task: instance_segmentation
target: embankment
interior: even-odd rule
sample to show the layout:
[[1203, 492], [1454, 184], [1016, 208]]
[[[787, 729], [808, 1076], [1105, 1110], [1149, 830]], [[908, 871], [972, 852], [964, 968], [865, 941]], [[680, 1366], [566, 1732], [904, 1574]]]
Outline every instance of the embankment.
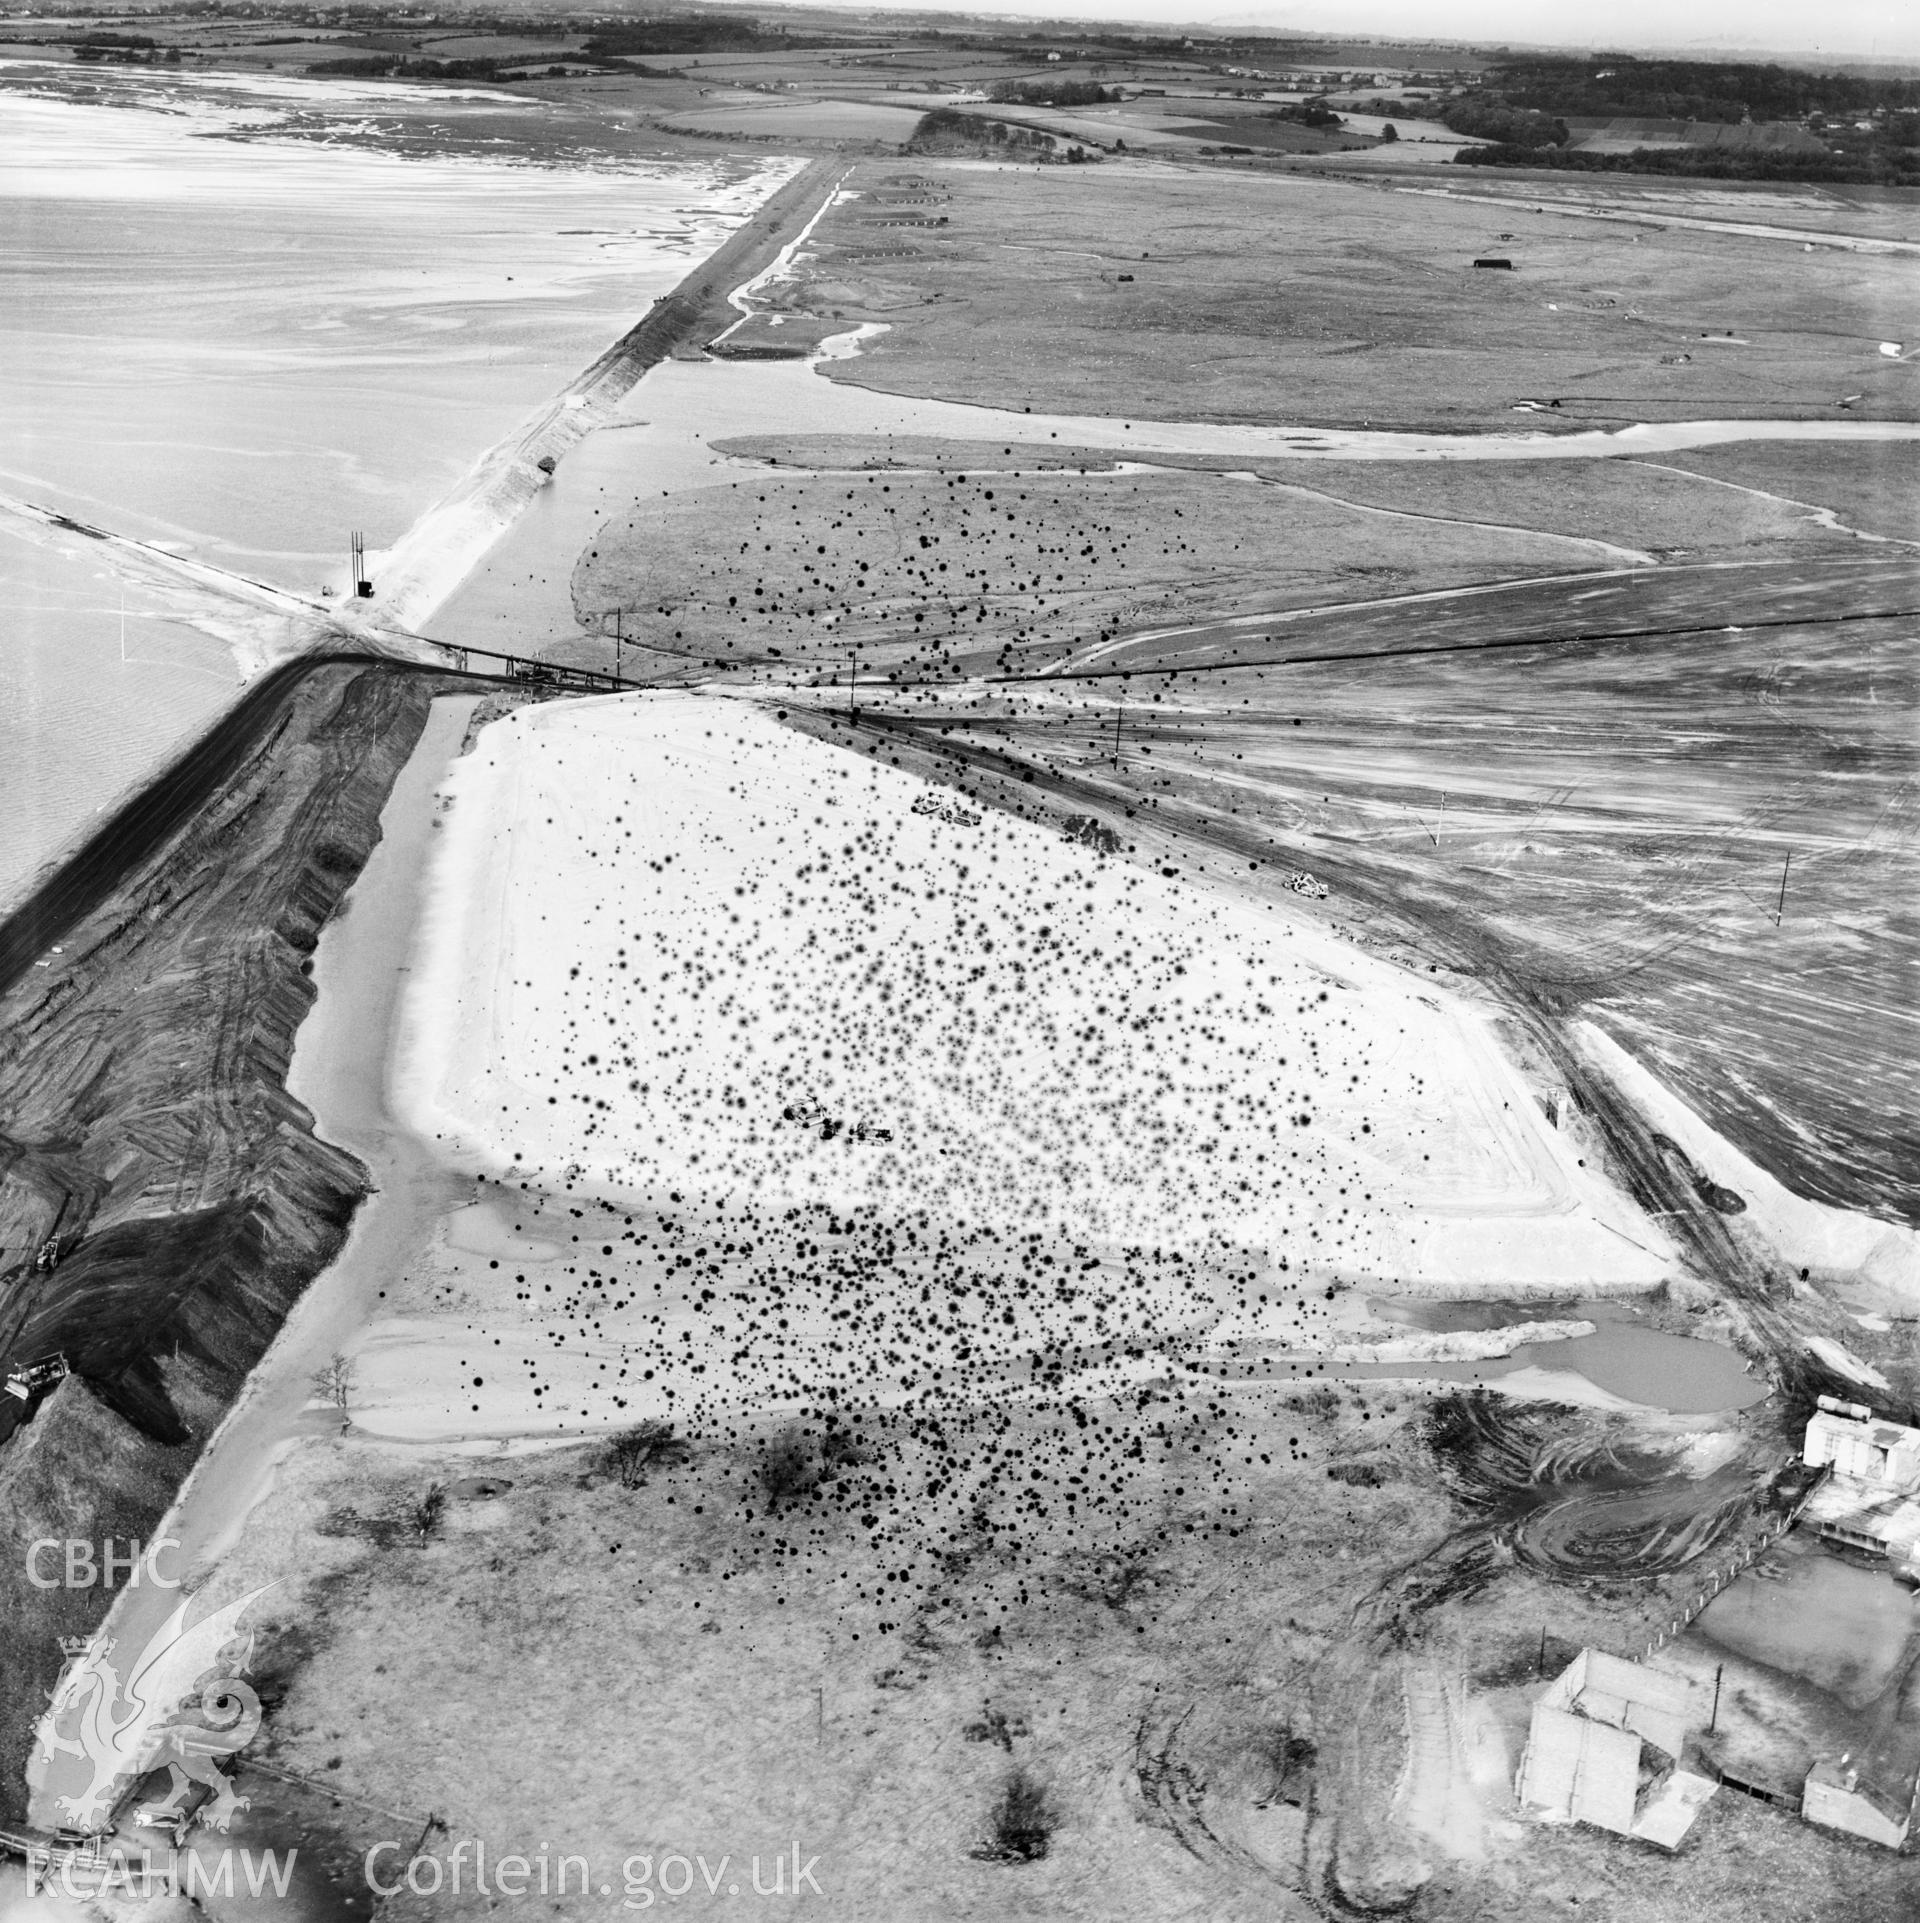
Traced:
[[230, 711], [114, 813], [0, 923], [0, 994], [7, 994], [51, 948], [101, 907], [199, 814], [213, 796], [256, 755], [284, 723], [286, 711], [300, 685], [319, 668], [337, 664], [368, 664], [372, 656], [345, 652], [304, 655], [277, 668], [250, 687]]
[[552, 466], [598, 425], [649, 369], [679, 351], [694, 350], [737, 317], [726, 302], [730, 289], [779, 257], [783, 235], [817, 206], [846, 168], [827, 158], [809, 163], [782, 186], [716, 251], [704, 259], [635, 326], [509, 436], [485, 453], [461, 482], [376, 563], [377, 612], [407, 628], [416, 628], [432, 615], [545, 484]]
[[[148, 1536], [197, 1453], [303, 1289], [338, 1247], [366, 1183], [357, 1162], [314, 1138], [309, 1114], [284, 1087], [294, 1035], [313, 1000], [309, 962], [319, 934], [374, 847], [384, 798], [422, 730], [433, 692], [462, 682], [406, 666], [332, 657], [300, 662], [269, 681], [106, 831], [0, 931], [12, 969], [0, 1002], [0, 1251], [0, 1369], [63, 1353], [74, 1372], [33, 1409], [6, 1398], [0, 1442], [0, 1509], [12, 1540]], [[0, 1567], [0, 1609], [12, 1659], [0, 1673], [0, 1812], [17, 1802], [27, 1729], [61, 1663], [57, 1637], [93, 1628], [111, 1597], [103, 1588], [38, 1588], [16, 1555]], [[55, 927], [59, 952], [21, 956]], [[53, 1238], [61, 1258], [47, 1268], [32, 1259]]]

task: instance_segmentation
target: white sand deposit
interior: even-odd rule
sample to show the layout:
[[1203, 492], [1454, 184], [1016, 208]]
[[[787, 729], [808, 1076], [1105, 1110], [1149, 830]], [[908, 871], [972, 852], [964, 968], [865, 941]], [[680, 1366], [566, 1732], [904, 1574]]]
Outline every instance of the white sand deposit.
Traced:
[[[1576, 1023], [1576, 1036], [1591, 1057], [1659, 1129], [1669, 1136], [1711, 1180], [1739, 1194], [1747, 1207], [1734, 1220], [1764, 1240], [1781, 1260], [1841, 1289], [1853, 1306], [1906, 1318], [1920, 1317], [1920, 1236], [1912, 1228], [1817, 1202], [1793, 1193], [1716, 1131], [1594, 1023]], [[1852, 1357], [1841, 1361], [1827, 1360], [1861, 1380], [1876, 1380], [1875, 1372]]]
[[392, 1436], [529, 1435], [710, 1401], [726, 1386], [759, 1399], [804, 1395], [827, 1379], [881, 1402], [994, 1381], [1005, 1394], [1045, 1373], [1131, 1381], [1166, 1367], [1160, 1341], [1337, 1341], [1326, 1294], [1340, 1280], [1412, 1288], [1653, 1285], [1672, 1259], [1658, 1229], [1578, 1162], [1467, 1007], [1301, 923], [1094, 852], [1033, 824], [961, 807], [955, 793], [788, 730], [761, 709], [729, 699], [652, 694], [531, 707], [489, 727], [455, 770], [398, 1052], [395, 1099], [408, 1121], [454, 1165], [557, 1204], [535, 1222], [457, 1220], [448, 1245], [488, 1256], [461, 1266], [459, 1318], [396, 1314], [364, 1344], [362, 1426]]
[[913, 808], [949, 792], [789, 731], [757, 709], [697, 696], [647, 696], [531, 708], [494, 725], [456, 770], [396, 1081], [413, 1125], [474, 1170], [616, 1195], [679, 1186], [704, 1194], [936, 1213], [940, 1218], [1192, 1249], [1210, 1235], [1351, 1276], [1418, 1282], [1655, 1282], [1667, 1267], [1657, 1232], [1577, 1162], [1470, 1015], [1308, 929], [1083, 850], [1038, 826], [990, 814], [965, 826]]
[[1323, 1353], [1334, 1362], [1386, 1363], [1437, 1360], [1488, 1360], [1509, 1356], [1517, 1347], [1570, 1340], [1592, 1335], [1598, 1326], [1590, 1321], [1569, 1319], [1523, 1323], [1492, 1330], [1412, 1333], [1402, 1331], [1382, 1340], [1336, 1343]]

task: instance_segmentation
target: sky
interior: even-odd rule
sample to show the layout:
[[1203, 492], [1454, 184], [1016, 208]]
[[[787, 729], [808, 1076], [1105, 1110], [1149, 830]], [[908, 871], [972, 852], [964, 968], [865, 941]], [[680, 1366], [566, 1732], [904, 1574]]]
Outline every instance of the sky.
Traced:
[[1920, 7], [1911, 0], [1683, 0], [1599, 0], [1594, 5], [1568, 6], [1561, 0], [1272, 0], [1042, 0], [1042, 4], [995, 4], [995, 0], [904, 0], [914, 11], [987, 13], [1059, 20], [1131, 20], [1279, 32], [1299, 32], [1634, 51], [1697, 51], [1705, 55], [1757, 50], [1779, 55], [1920, 60]]

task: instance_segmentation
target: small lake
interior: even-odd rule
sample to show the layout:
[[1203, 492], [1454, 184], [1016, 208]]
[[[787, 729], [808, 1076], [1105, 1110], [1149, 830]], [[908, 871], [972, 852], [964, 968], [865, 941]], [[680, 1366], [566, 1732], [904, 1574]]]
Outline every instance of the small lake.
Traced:
[[1510, 1355], [1473, 1360], [1423, 1359], [1371, 1362], [1333, 1362], [1307, 1352], [1267, 1353], [1209, 1366], [1208, 1372], [1238, 1381], [1441, 1380], [1497, 1387], [1505, 1377], [1527, 1373], [1530, 1393], [1545, 1393], [1542, 1376], [1574, 1377], [1622, 1401], [1675, 1414], [1718, 1414], [1749, 1407], [1772, 1393], [1767, 1383], [1750, 1374], [1739, 1354], [1724, 1345], [1645, 1328], [1633, 1306], [1618, 1301], [1557, 1298], [1551, 1300], [1450, 1302], [1404, 1298], [1369, 1298], [1376, 1317], [1430, 1333], [1476, 1332], [1551, 1319], [1592, 1321], [1600, 1325], [1591, 1335], [1518, 1345]]
[[1678, 1414], [1717, 1413], [1745, 1408], [1768, 1397], [1769, 1385], [1749, 1374], [1739, 1354], [1724, 1345], [1628, 1325], [1604, 1324], [1592, 1335], [1518, 1348], [1502, 1372], [1498, 1363], [1475, 1365], [1497, 1373], [1528, 1367], [1572, 1371], [1607, 1392], [1633, 1402]]
[[1467, 1362], [1363, 1365], [1383, 1375], [1437, 1375], [1487, 1384], [1524, 1369], [1573, 1372], [1603, 1391], [1631, 1402], [1677, 1414], [1719, 1413], [1751, 1406], [1771, 1393], [1768, 1385], [1749, 1373], [1740, 1355], [1723, 1344], [1664, 1333], [1645, 1326], [1641, 1311], [1629, 1301], [1562, 1297], [1527, 1300], [1436, 1301], [1423, 1298], [1369, 1297], [1369, 1308], [1378, 1318], [1432, 1333], [1482, 1331], [1547, 1320], [1586, 1320], [1598, 1325], [1593, 1335], [1519, 1345], [1510, 1356]]

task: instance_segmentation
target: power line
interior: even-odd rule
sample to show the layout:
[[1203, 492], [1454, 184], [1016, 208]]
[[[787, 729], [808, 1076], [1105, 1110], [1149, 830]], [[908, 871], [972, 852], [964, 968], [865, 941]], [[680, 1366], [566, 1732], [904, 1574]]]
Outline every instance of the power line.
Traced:
[[[1058, 681], [1097, 680], [1160, 673], [1171, 679], [1183, 674], [1235, 672], [1250, 668], [1285, 667], [1404, 658], [1436, 654], [1474, 653], [1526, 647], [1541, 648], [1654, 638], [1673, 638], [1768, 629], [1816, 627], [1919, 617], [1920, 608], [1898, 608], [1818, 616], [1801, 616], [1714, 623], [1685, 627], [1659, 627], [1590, 631], [1561, 636], [1520, 636], [1411, 646], [1286, 655], [1254, 659], [1190, 663], [1168, 667], [1093, 668], [1084, 670], [1046, 670], [1024, 675], [990, 675], [982, 678], [991, 685], [1013, 686]], [[918, 686], [954, 685], [937, 683], [914, 683]]]

